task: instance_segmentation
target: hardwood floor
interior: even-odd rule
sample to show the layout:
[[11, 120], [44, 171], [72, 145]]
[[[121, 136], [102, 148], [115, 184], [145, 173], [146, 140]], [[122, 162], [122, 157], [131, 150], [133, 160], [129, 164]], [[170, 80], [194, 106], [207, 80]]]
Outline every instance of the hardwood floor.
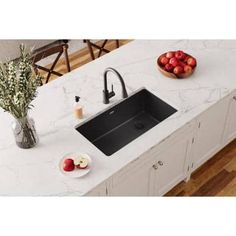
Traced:
[[186, 183], [184, 181], [179, 184], [166, 194], [166, 196], [236, 196], [236, 139], [229, 144], [201, 167], [195, 171], [192, 175], [191, 179]]
[[[87, 44], [84, 44], [85, 48], [82, 49], [69, 55], [69, 59], [71, 68], [71, 70], [73, 70], [83, 65], [92, 61], [91, 57], [90, 56], [89, 51], [87, 47]], [[67, 73], [66, 64], [65, 65], [65, 61], [63, 58], [59, 60], [54, 70], [60, 73], [63, 74]], [[116, 47], [115, 40], [109, 40], [107, 43], [105, 48], [111, 51], [116, 49]], [[120, 44], [120, 47], [132, 41], [133, 40], [119, 40]], [[55, 79], [59, 79], [60, 77], [53, 75], [50, 78], [49, 82]], [[97, 49], [93, 50], [96, 58], [99, 51], [98, 49]], [[40, 71], [41, 75], [45, 77], [46, 74], [47, 73], [41, 70]], [[100, 41], [96, 44], [100, 45], [104, 41]], [[50, 68], [51, 66], [51, 64], [50, 64], [44, 67]]]

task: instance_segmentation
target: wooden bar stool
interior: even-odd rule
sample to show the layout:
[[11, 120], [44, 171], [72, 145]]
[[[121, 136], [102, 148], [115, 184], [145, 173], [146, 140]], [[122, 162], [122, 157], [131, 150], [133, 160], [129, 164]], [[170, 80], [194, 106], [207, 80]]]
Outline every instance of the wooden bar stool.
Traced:
[[[32, 63], [37, 74], [39, 69], [47, 72], [47, 75], [45, 79], [45, 83], [49, 83], [48, 82], [52, 74], [57, 76], [61, 76], [64, 75], [54, 70], [59, 60], [63, 53], [65, 53], [64, 54], [67, 70], [69, 72], [71, 71], [68, 54], [68, 44], [67, 44], [64, 39], [63, 41], [59, 40], [54, 43], [51, 44], [40, 48], [33, 51], [32, 56]], [[45, 58], [55, 54], [57, 54], [57, 55], [53, 63], [52, 63], [50, 68], [47, 68], [43, 66], [36, 64], [38, 62]]]
[[[92, 49], [96, 49], [100, 50], [98, 52], [97, 58], [98, 58], [102, 55], [103, 51], [104, 53], [108, 53], [111, 52], [107, 49], [105, 47], [109, 40], [103, 40], [102, 44], [101, 45], [101, 46], [95, 43], [91, 42], [91, 40], [87, 39], [83, 40], [84, 43], [88, 43], [87, 44], [90, 54], [92, 60], [96, 59], [95, 57], [94, 50]], [[119, 40], [115, 40], [116, 46], [116, 48], [119, 48]]]

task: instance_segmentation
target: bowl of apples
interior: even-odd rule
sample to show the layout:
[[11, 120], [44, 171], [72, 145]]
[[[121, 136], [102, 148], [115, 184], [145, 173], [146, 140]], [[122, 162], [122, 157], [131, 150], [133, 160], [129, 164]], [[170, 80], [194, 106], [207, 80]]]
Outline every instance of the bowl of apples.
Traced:
[[91, 167], [91, 163], [92, 163], [91, 159], [88, 154], [82, 153], [68, 153], [70, 154], [66, 154], [61, 160], [59, 164], [59, 168], [62, 174], [72, 178], [77, 178], [81, 177], [85, 175], [90, 171]]
[[157, 65], [161, 73], [166, 76], [170, 78], [179, 79], [186, 78], [193, 74], [196, 68], [197, 64], [197, 60], [192, 56], [180, 50], [176, 51], [170, 51], [163, 54], [158, 57], [157, 61]]

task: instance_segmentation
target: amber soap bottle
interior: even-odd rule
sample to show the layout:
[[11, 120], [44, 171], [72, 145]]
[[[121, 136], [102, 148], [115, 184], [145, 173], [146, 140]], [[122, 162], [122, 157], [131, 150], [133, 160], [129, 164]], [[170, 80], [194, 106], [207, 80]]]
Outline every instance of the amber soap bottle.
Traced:
[[79, 103], [80, 97], [79, 96], [75, 96], [75, 102], [76, 102], [74, 110], [75, 116], [77, 119], [83, 119], [83, 108]]

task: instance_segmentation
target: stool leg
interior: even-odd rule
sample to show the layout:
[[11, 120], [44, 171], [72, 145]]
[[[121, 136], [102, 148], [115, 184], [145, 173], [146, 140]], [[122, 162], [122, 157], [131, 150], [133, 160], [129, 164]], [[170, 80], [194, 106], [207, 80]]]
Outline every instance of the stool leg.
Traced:
[[46, 85], [48, 83], [51, 75], [51, 72], [48, 72], [45, 83]]
[[116, 40], [116, 47], [119, 48], [119, 40]]
[[67, 69], [68, 72], [72, 71], [71, 70], [69, 60], [68, 52], [68, 48], [67, 47], [63, 47], [65, 58]]
[[86, 40], [87, 45], [90, 53], [90, 55], [93, 61], [95, 58], [91, 44], [90, 40]]

